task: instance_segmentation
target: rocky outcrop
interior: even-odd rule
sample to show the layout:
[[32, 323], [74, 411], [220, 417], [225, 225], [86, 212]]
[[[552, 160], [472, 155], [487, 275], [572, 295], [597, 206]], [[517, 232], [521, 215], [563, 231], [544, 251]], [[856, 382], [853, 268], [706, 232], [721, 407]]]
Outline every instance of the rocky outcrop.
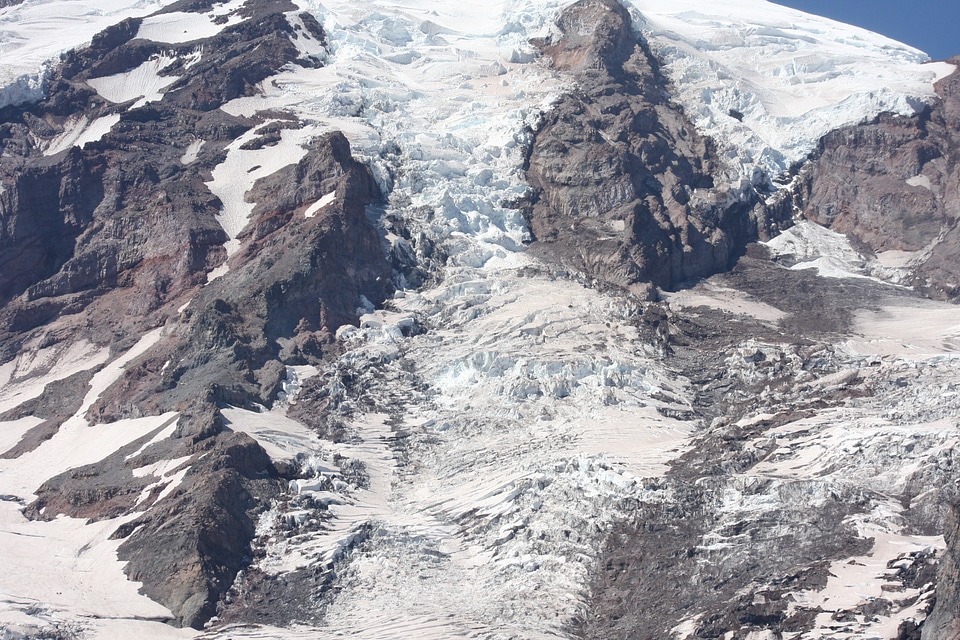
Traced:
[[751, 191], [736, 195], [714, 180], [720, 170], [713, 144], [699, 133], [669, 96], [667, 83], [650, 52], [632, 29], [629, 13], [616, 0], [583, 0], [564, 10], [557, 22], [561, 37], [538, 43], [555, 68], [570, 76], [578, 89], [565, 96], [543, 119], [529, 152], [527, 178], [536, 193], [527, 215], [535, 239], [534, 252], [597, 278], [648, 296], [650, 284], [667, 288], [729, 268], [748, 242], [768, 226], [764, 209]]
[[[907, 373], [918, 366], [913, 363], [877, 364], [859, 358], [849, 362], [830, 336], [849, 330], [848, 318], [897, 294], [902, 305], [912, 294], [868, 280], [817, 279], [810, 271], [793, 271], [776, 266], [755, 248], [731, 272], [710, 278], [712, 285], [751, 293], [755, 301], [790, 314], [776, 325], [702, 306], [687, 315], [664, 310], [658, 319], [653, 306], [645, 315], [659, 324], [654, 339], [662, 341], [669, 366], [687, 376], [697, 393], [692, 408], [702, 425], [690, 450], [674, 462], [663, 478], [645, 481], [644, 498], [623, 508], [624, 518], [606, 537], [590, 590], [590, 609], [576, 631], [585, 638], [713, 638], [802, 637], [826, 619], [839, 637], [858, 637], [858, 631], [883, 618], [906, 639], [927, 610], [937, 570], [935, 550], [912, 551], [891, 559], [878, 574], [865, 573], [879, 595], [850, 608], [829, 598], [829, 583], [837, 584], [838, 567], [859, 566], [878, 553], [877, 539], [857, 531], [855, 524], [890, 502], [897, 508], [903, 533], [935, 536], [946, 519], [952, 537], [956, 521], [946, 518], [945, 504], [952, 491], [954, 470], [951, 451], [922, 471], [907, 466], [898, 480], [877, 481], [877, 470], [902, 464], [908, 453], [896, 435], [875, 447], [865, 441], [852, 457], [816, 465], [817, 473], [799, 471], [807, 463], [787, 452], [822, 429], [812, 418], [822, 412], [848, 416], [873, 407], [930, 408], [929, 386], [937, 379]], [[948, 556], [939, 569], [947, 596], [945, 622], [956, 617], [955, 568]], [[898, 424], [924, 423], [932, 415], [898, 417]], [[863, 476], [856, 468], [861, 464], [872, 470]], [[952, 415], [950, 406], [934, 414]]]
[[[254, 210], [254, 221], [244, 236], [246, 247], [230, 261], [231, 271], [204, 287], [176, 323], [178, 338], [139, 367], [129, 370], [111, 393], [104, 395], [91, 411], [101, 421], [129, 416], [131, 403], [160, 412], [191, 405], [198, 399], [205, 403], [224, 402], [239, 406], [272, 405], [284, 374], [284, 365], [316, 363], [335, 350], [334, 333], [340, 325], [357, 322], [357, 310], [363, 298], [378, 304], [391, 291], [390, 268], [384, 256], [377, 231], [365, 217], [365, 207], [381, 198], [369, 170], [352, 158], [347, 140], [338, 132], [317, 139], [304, 159], [257, 183], [251, 195], [259, 204]], [[336, 199], [309, 218], [302, 214], [306, 208], [332, 192]], [[163, 369], [164, 361], [175, 363]]]
[[921, 640], [954, 640], [960, 636], [960, 505], [952, 505], [944, 534], [947, 546], [939, 567], [936, 591], [936, 603], [934, 609], [924, 622], [922, 628]]
[[888, 251], [908, 252], [908, 265], [912, 274], [909, 284], [933, 297], [954, 300], [960, 295], [960, 132], [960, 72], [956, 71], [935, 85], [938, 100], [920, 114], [910, 117], [883, 114], [870, 123], [835, 131], [822, 138], [811, 162], [800, 172], [799, 185], [804, 215], [814, 221], [855, 238], [867, 249], [877, 253]]
[[[149, 435], [99, 462], [71, 470], [44, 483], [37, 491], [38, 498], [26, 511], [35, 518], [52, 519], [61, 514], [100, 521], [140, 512], [144, 514], [119, 526], [113, 538], [123, 540], [118, 553], [131, 580], [143, 583], [144, 592], [173, 611], [175, 625], [200, 627], [215, 613], [216, 605], [250, 557], [255, 519], [286, 484], [262, 449], [246, 435], [224, 432], [195, 442], [184, 438], [163, 441], [145, 448]], [[162, 467], [168, 460], [183, 460], [172, 468]], [[164, 468], [151, 473], [141, 471], [152, 468]]]
[[[92, 221], [94, 211], [103, 199], [102, 164], [88, 161], [78, 149], [72, 149], [58, 162], [41, 163], [15, 169], [1, 182], [0, 197], [0, 304], [4, 304], [36, 283], [56, 274], [73, 255], [75, 240]], [[10, 124], [0, 125], [0, 139], [10, 136], [13, 128]]]

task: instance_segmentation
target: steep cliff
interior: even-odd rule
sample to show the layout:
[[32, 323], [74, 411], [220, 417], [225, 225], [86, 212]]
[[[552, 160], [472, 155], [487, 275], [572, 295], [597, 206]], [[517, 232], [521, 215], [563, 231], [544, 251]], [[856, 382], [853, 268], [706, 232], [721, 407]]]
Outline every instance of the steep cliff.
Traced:
[[811, 160], [799, 174], [799, 187], [803, 200], [803, 214], [813, 221], [855, 238], [887, 264], [904, 270], [903, 282], [934, 297], [954, 300], [959, 293], [960, 203], [960, 124], [960, 73], [956, 72], [935, 84], [938, 99], [924, 112], [912, 117], [883, 114], [870, 123], [834, 131], [822, 139]]
[[534, 239], [533, 252], [614, 284], [649, 294], [650, 284], [668, 289], [729, 268], [747, 244], [774, 225], [756, 192], [733, 193], [729, 185], [715, 183], [719, 161], [713, 142], [701, 135], [670, 96], [670, 87], [645, 43], [635, 34], [629, 12], [616, 1], [584, 0], [564, 10], [557, 22], [559, 36], [538, 43], [545, 56], [577, 86], [548, 113], [537, 130], [529, 152], [527, 177], [535, 191], [528, 215]]

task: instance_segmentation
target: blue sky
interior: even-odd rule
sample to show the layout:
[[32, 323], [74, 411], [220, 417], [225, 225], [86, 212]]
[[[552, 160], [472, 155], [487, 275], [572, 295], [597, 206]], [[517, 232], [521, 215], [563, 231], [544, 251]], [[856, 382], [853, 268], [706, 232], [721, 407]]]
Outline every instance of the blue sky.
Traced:
[[943, 59], [960, 54], [960, 0], [776, 0], [776, 3], [863, 27], [882, 34], [927, 52], [934, 59]]

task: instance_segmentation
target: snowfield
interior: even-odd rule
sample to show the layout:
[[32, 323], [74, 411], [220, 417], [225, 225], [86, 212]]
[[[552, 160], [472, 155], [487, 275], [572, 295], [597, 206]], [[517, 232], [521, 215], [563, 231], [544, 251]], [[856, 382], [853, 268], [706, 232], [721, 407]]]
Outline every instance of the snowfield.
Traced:
[[147, 16], [168, 4], [173, 0], [25, 0], [21, 3], [0, 9], [0, 89], [0, 106], [36, 101], [43, 95], [45, 79], [51, 67], [65, 51], [87, 44], [93, 36], [104, 29], [130, 17]]
[[955, 66], [944, 62], [931, 62], [924, 52], [868, 31], [761, 0], [736, 0], [719, 4], [693, 0], [662, 2], [655, 0], [631, 0], [635, 19], [654, 50], [665, 62], [665, 71], [674, 83], [677, 99], [700, 130], [710, 134], [720, 144], [735, 175], [751, 180], [780, 175], [811, 152], [819, 138], [833, 129], [865, 121], [884, 111], [912, 116], [933, 94], [933, 83], [953, 72]]

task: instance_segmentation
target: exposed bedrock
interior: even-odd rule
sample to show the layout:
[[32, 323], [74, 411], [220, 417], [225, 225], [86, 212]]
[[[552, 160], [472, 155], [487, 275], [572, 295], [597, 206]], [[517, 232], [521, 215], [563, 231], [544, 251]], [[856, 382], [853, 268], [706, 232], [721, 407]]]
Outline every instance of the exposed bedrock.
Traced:
[[904, 256], [913, 273], [912, 285], [932, 297], [955, 300], [960, 294], [960, 70], [935, 85], [938, 98], [930, 108], [913, 117], [881, 115], [872, 122], [831, 132], [822, 139], [810, 162], [801, 170], [798, 188], [805, 216], [836, 231], [857, 238], [864, 247], [877, 253], [889, 251], [910, 252]]
[[556, 69], [572, 76], [577, 89], [563, 98], [544, 118], [530, 150], [527, 177], [536, 194], [527, 215], [535, 240], [533, 252], [603, 280], [648, 295], [652, 284], [669, 290], [683, 282], [728, 269], [747, 243], [769, 230], [768, 214], [752, 189], [736, 194], [714, 179], [720, 174], [716, 152], [710, 140], [700, 135], [678, 105], [670, 101], [667, 82], [646, 46], [633, 31], [629, 13], [616, 0], [582, 0], [565, 10], [557, 21], [560, 38], [537, 43]]
[[951, 508], [944, 534], [947, 546], [939, 567], [936, 591], [936, 603], [933, 610], [923, 624], [922, 640], [954, 640], [960, 636], [960, 505], [955, 503]]
[[[231, 270], [202, 289], [182, 314], [174, 328], [176, 336], [140, 366], [129, 369], [121, 381], [90, 410], [99, 420], [110, 420], [128, 416], [131, 403], [157, 413], [201, 401], [224, 402], [239, 406], [272, 405], [285, 371], [283, 365], [316, 363], [335, 350], [334, 333], [341, 324], [355, 323], [362, 297], [377, 305], [392, 291], [391, 272], [376, 229], [365, 217], [365, 207], [381, 198], [369, 169], [352, 158], [348, 142], [338, 131], [315, 140], [304, 159], [257, 183], [250, 194], [261, 203], [254, 210], [254, 220], [244, 235], [246, 245], [230, 262]], [[304, 216], [304, 209], [332, 192], [336, 198], [311, 217]]]
[[[87, 330], [92, 340], [103, 344], [165, 322], [177, 298], [206, 280], [206, 273], [226, 258], [223, 244], [227, 238], [216, 218], [222, 205], [206, 186], [214, 167], [224, 160], [225, 147], [260, 120], [231, 117], [218, 108], [229, 99], [254, 94], [256, 85], [288, 64], [317, 67], [319, 59], [303, 55], [290, 39], [297, 36], [283, 12], [296, 9], [285, 2], [248, 2], [243, 12], [252, 18], [227, 27], [211, 39], [175, 45], [135, 39], [140, 20], [127, 20], [97, 35], [90, 47], [70, 52], [50, 77], [48, 97], [39, 103], [0, 109], [0, 303], [8, 303], [0, 314], [0, 362], [13, 356], [26, 333], [85, 310], [102, 317]], [[91, 81], [134, 69], [152, 59], [165, 61], [158, 74], [176, 79], [160, 100], [137, 106], [132, 100], [116, 105], [94, 91]], [[117, 119], [100, 139], [76, 146], [70, 141], [97, 123]], [[317, 21], [305, 13], [299, 19], [314, 39], [322, 43], [325, 37]], [[207, 9], [210, 3], [200, 3], [194, 9]]]
[[[73, 254], [75, 240], [92, 221], [94, 211], [103, 198], [102, 165], [88, 162], [78, 149], [72, 149], [60, 161], [14, 169], [7, 174], [0, 192], [0, 304], [4, 304], [39, 281], [56, 274]], [[5, 128], [9, 132], [9, 125], [0, 125], [0, 138]]]

